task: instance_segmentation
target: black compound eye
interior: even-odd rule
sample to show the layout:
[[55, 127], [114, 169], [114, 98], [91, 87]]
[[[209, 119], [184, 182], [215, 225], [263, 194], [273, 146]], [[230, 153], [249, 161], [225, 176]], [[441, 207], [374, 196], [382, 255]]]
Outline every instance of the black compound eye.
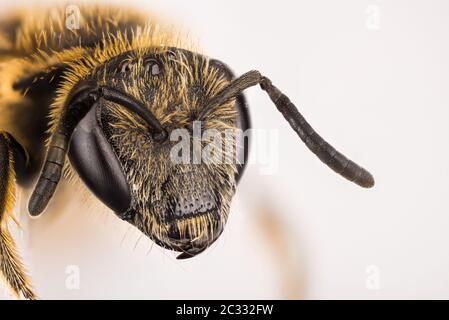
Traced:
[[155, 60], [147, 60], [145, 63], [145, 72], [149, 72], [151, 75], [156, 76], [161, 74], [162, 72], [162, 68], [160, 64]]
[[125, 60], [120, 64], [119, 68], [118, 68], [121, 73], [125, 73], [130, 71], [132, 68], [134, 64], [129, 60]]

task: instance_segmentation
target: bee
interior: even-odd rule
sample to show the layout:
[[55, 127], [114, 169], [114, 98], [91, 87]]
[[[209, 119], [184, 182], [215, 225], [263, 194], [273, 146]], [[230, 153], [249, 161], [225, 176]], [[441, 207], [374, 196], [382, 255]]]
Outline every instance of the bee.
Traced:
[[[105, 205], [121, 219], [134, 226], [161, 247], [180, 252], [179, 259], [194, 257], [209, 247], [223, 232], [238, 182], [244, 172], [249, 145], [234, 138], [226, 138], [233, 149], [244, 161], [222, 162], [175, 163], [171, 154], [177, 142], [172, 139], [174, 131], [182, 129], [191, 134], [195, 129], [195, 123], [201, 123], [201, 130], [213, 129], [221, 136], [228, 130], [248, 130], [251, 126], [249, 111], [243, 90], [259, 85], [307, 147], [335, 172], [363, 187], [373, 187], [374, 180], [371, 174], [333, 148], [311, 127], [291, 101], [266, 77], [254, 70], [237, 77], [225, 63], [205, 55], [172, 29], [141, 13], [118, 7], [86, 6], [80, 8], [79, 29], [67, 29], [65, 8], [54, 8], [42, 13], [18, 13], [0, 22], [0, 274], [13, 293], [28, 299], [37, 298], [8, 229], [8, 222], [15, 219], [13, 212], [16, 188], [33, 190], [28, 203], [29, 215], [39, 217], [57, 191], [58, 182], [77, 176], [97, 200]], [[195, 136], [190, 136], [188, 142], [194, 144]]]

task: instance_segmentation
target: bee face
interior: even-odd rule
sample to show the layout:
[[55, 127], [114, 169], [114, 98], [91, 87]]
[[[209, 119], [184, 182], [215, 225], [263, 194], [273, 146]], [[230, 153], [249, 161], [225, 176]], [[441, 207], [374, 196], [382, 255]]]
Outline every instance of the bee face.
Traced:
[[[235, 139], [226, 139], [226, 133], [236, 129], [238, 125], [238, 103], [235, 99], [220, 105], [199, 121], [199, 116], [206, 103], [230, 81], [229, 76], [222, 67], [200, 55], [181, 50], [167, 50], [138, 56], [135, 52], [123, 55], [97, 69], [92, 78], [100, 85], [104, 85], [126, 93], [143, 103], [155, 116], [170, 136], [162, 142], [155, 140], [142, 119], [114, 102], [99, 100], [96, 109], [95, 118], [118, 159], [130, 193], [131, 203], [125, 219], [134, 225], [161, 246], [183, 252], [188, 256], [193, 256], [207, 248], [222, 232], [228, 216], [230, 203], [235, 191], [237, 167], [234, 161], [209, 160], [202, 154], [200, 159], [194, 160], [193, 151], [194, 139], [193, 128], [194, 124], [201, 126], [201, 130], [212, 130], [224, 143], [220, 145], [214, 144], [212, 149], [224, 147], [235, 149]], [[175, 149], [181, 142], [192, 147], [182, 150]], [[188, 152], [182, 156], [188, 161], [178, 162], [179, 152]], [[207, 145], [207, 141], [200, 141], [201, 146]], [[182, 133], [183, 141], [179, 139], [178, 133]], [[224, 150], [214, 150], [220, 153]]]

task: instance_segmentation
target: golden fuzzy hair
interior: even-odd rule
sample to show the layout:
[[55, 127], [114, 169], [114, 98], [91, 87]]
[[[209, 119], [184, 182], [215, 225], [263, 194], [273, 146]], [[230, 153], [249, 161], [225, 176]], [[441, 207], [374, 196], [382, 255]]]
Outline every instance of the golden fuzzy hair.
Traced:
[[2, 142], [6, 148], [8, 153], [6, 167], [0, 169], [2, 173], [1, 175], [2, 181], [0, 182], [2, 191], [0, 198], [0, 279], [1, 277], [14, 295], [19, 298], [21, 294], [28, 299], [35, 299], [34, 293], [24, 267], [17, 252], [15, 243], [8, 229], [8, 223], [11, 219], [18, 225], [17, 221], [13, 214], [13, 209], [15, 201], [15, 178], [13, 154], [9, 146], [11, 142], [9, 136], [3, 132], [0, 132]]

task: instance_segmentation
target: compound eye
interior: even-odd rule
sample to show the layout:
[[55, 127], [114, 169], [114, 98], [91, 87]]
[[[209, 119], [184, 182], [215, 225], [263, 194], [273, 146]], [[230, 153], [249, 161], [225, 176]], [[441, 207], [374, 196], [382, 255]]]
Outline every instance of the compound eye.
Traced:
[[162, 68], [159, 63], [155, 60], [147, 60], [145, 64], [145, 71], [150, 73], [151, 75], [156, 76], [161, 74], [162, 72]]
[[129, 72], [132, 68], [134, 64], [130, 61], [128, 60], [126, 60], [122, 62], [119, 67], [120, 72], [123, 73]]

